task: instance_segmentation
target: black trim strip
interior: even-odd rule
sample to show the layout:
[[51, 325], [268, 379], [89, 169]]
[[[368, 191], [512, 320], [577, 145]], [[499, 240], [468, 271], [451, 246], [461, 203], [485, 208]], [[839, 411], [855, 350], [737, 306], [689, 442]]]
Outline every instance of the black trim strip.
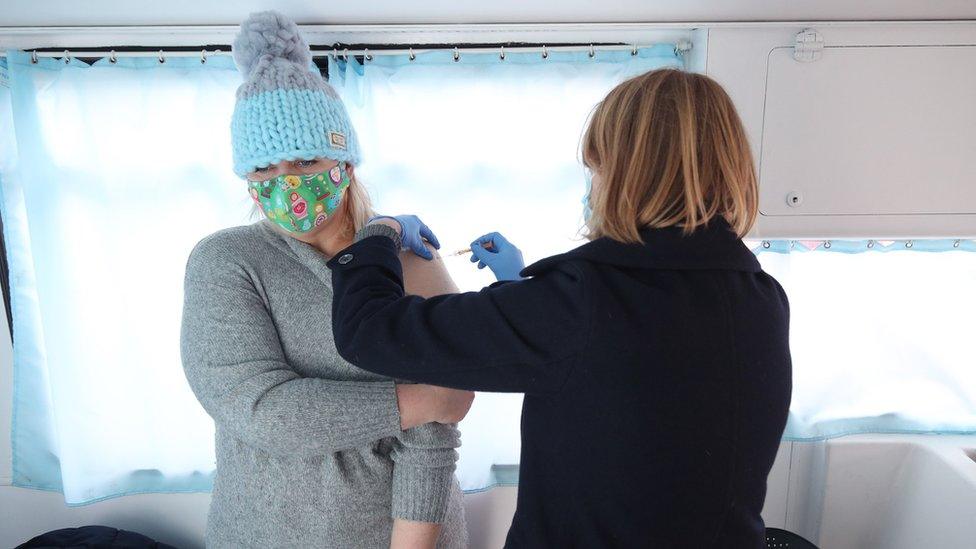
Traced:
[[0, 215], [0, 287], [2, 287], [2, 294], [11, 342], [13, 342], [13, 322], [12, 315], [9, 270], [3, 225], [2, 215]]

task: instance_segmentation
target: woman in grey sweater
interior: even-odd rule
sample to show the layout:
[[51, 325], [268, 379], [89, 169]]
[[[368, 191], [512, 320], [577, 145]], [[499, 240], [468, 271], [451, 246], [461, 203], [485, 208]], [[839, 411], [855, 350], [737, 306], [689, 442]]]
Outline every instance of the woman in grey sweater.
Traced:
[[[249, 16], [234, 44], [235, 59], [246, 79], [238, 91], [232, 127], [235, 172], [248, 180], [241, 192], [249, 192], [266, 217], [253, 224], [221, 230], [199, 241], [187, 261], [181, 343], [182, 360], [189, 385], [215, 423], [217, 468], [206, 532], [207, 547], [465, 547], [467, 540], [460, 489], [454, 474], [459, 434], [454, 424], [466, 414], [474, 394], [424, 385], [403, 384], [356, 368], [338, 356], [331, 334], [331, 275], [325, 263], [337, 251], [351, 244], [353, 235], [372, 215], [367, 195], [354, 174], [360, 159], [358, 141], [341, 101], [320, 75], [309, 70], [310, 54], [294, 23], [272, 11]], [[406, 292], [429, 296], [457, 291], [441, 263], [403, 254]], [[415, 254], [432, 256], [423, 240], [415, 233]]]

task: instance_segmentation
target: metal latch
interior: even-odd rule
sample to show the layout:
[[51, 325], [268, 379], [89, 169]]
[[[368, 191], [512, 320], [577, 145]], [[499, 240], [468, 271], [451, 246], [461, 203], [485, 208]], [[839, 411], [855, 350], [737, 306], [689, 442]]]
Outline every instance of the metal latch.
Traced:
[[822, 35], [814, 29], [806, 29], [796, 34], [793, 58], [799, 62], [811, 62], [819, 60], [822, 56], [824, 45], [824, 40]]

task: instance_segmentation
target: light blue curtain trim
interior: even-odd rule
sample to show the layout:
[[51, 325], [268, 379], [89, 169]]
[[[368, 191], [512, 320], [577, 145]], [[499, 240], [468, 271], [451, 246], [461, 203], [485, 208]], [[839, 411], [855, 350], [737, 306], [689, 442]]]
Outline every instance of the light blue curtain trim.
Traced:
[[[140, 494], [173, 493], [208, 493], [212, 491], [215, 472], [205, 473], [198, 472], [182, 477], [165, 477], [157, 471], [144, 470], [135, 472], [126, 479], [118, 482], [128, 487], [124, 490], [114, 491], [109, 494], [93, 497], [80, 502], [65, 502], [66, 507], [80, 507], [103, 501], [125, 496]], [[36, 483], [23, 484], [13, 481], [12, 485], [23, 488], [61, 493], [64, 491], [59, 487], [43, 486]]]
[[899, 428], [891, 429], [884, 429], [871, 427], [867, 427], [862, 429], [852, 429], [828, 433], [812, 436], [797, 436], [786, 434], [782, 437], [782, 441], [793, 442], [820, 442], [836, 438], [847, 436], [867, 434], [891, 434], [895, 435], [914, 434], [939, 436], [942, 435], [976, 435], [976, 430], [944, 430], [910, 429]]
[[[3, 218], [10, 288], [10, 304], [12, 316], [13, 346], [11, 439], [12, 485], [37, 485], [61, 491], [60, 461], [55, 452], [48, 449], [57, 443], [52, 438], [49, 395], [47, 384], [43, 331], [38, 314], [33, 260], [27, 226], [26, 214], [23, 210], [23, 197], [19, 182], [5, 175], [0, 180], [0, 214]], [[8, 77], [23, 68], [5, 59]], [[9, 90], [4, 88], [0, 93], [10, 94], [11, 108], [14, 101], [13, 90], [17, 81], [11, 81]], [[4, 108], [4, 116], [10, 114], [10, 119], [1, 121], [11, 132], [14, 116]], [[25, 406], [32, 406], [36, 413], [24, 414]], [[19, 444], [20, 437], [25, 437], [31, 444]]]
[[[86, 500], [82, 502], [66, 502], [66, 507], [81, 507], [100, 502], [130, 495], [147, 494], [210, 493], [213, 487], [214, 472], [207, 474], [197, 472], [190, 476], [178, 479], [166, 478], [159, 474], [146, 473], [151, 476], [144, 478], [138, 478], [135, 474], [124, 482], [130, 487], [124, 490]], [[492, 465], [489, 480], [481, 487], [463, 490], [465, 494], [481, 493], [497, 487], [517, 487], [519, 478], [519, 465], [510, 464], [506, 465]], [[44, 486], [34, 483], [22, 484], [14, 481], [12, 485], [22, 488], [61, 493], [61, 487]]]
[[483, 487], [463, 490], [465, 494], [484, 492], [496, 487], [511, 487], [518, 486], [519, 474], [519, 465], [515, 464], [496, 464], [491, 467], [489, 480]]
[[812, 251], [802, 244], [806, 240], [775, 240], [765, 241], [751, 249], [755, 253], [773, 253], [786, 254], [791, 253], [828, 252], [852, 254], [871, 252], [913, 251], [918, 252], [942, 252], [957, 251], [976, 252], [976, 240], [956, 239], [925, 239], [921, 240], [897, 240], [886, 246], [876, 240], [860, 240], [856, 241], [838, 240], [829, 240], [823, 241]]
[[[440, 50], [416, 53], [415, 59], [411, 61], [408, 55], [390, 55], [374, 56], [368, 65], [395, 68], [416, 65], [489, 65], [508, 64], [531, 65], [545, 63], [568, 63], [572, 64], [595, 63], [606, 63], [621, 64], [636, 60], [642, 61], [651, 59], [675, 68], [683, 68], [683, 59], [674, 52], [675, 46], [671, 44], [658, 44], [638, 48], [636, 56], [629, 50], [610, 51], [604, 50], [595, 50], [595, 56], [590, 59], [588, 51], [548, 51], [548, 58], [543, 58], [539, 52], [531, 53], [506, 51], [504, 60], [500, 60], [499, 53], [467, 53], [461, 50], [459, 60], [454, 61], [454, 51]], [[362, 74], [363, 66], [357, 61], [344, 61], [340, 59], [334, 64], [341, 71], [345, 70], [348, 62], [357, 73]], [[333, 64], [330, 59], [330, 80], [332, 75]]]
[[[23, 402], [20, 387], [23, 382], [21, 369], [16, 366], [24, 363], [25, 357], [19, 356], [20, 345], [12, 345], [12, 402], [10, 440], [12, 467], [12, 485], [19, 486], [22, 479], [18, 473], [20, 469], [18, 440], [16, 435], [19, 431], [19, 408], [18, 403]], [[11, 328], [14, 333], [21, 333], [18, 320], [23, 318], [23, 313], [20, 308], [20, 301], [15, 290], [18, 286], [15, 280], [15, 275], [12, 268], [15, 252], [12, 245], [11, 220], [4, 189], [5, 180], [0, 172], [0, 215], [3, 221], [3, 237], [7, 253], [8, 275], [10, 291], [10, 301], [12, 321]], [[51, 489], [61, 490], [59, 486]], [[6, 69], [5, 62], [2, 68]]]
[[782, 439], [788, 441], [821, 441], [842, 436], [861, 434], [920, 434], [943, 435], [976, 435], [976, 425], [935, 425], [927, 424], [892, 413], [883, 415], [855, 418], [846, 418], [807, 424], [796, 418], [794, 414], [790, 413], [785, 431]]
[[[47, 370], [41, 363], [44, 357], [37, 350], [43, 339], [40, 326], [32, 326], [37, 307], [31, 307], [24, 293], [25, 285], [20, 279], [29, 273], [22, 273], [16, 266], [25, 264], [25, 259], [19, 256], [30, 254], [29, 250], [20, 249], [19, 240], [12, 233], [17, 230], [14, 226], [15, 217], [10, 212], [5, 181], [0, 177], [0, 213], [4, 221], [4, 239], [6, 243], [10, 291], [10, 300], [14, 338], [12, 358], [12, 409], [10, 439], [12, 466], [12, 484], [18, 486], [37, 486], [58, 491], [62, 490], [59, 459], [56, 455], [38, 448], [21, 448], [17, 435], [25, 432], [36, 434], [43, 430], [38, 418], [33, 422], [21, 416], [21, 406], [26, 402], [37, 402], [39, 388], [24, 371], [42, 372]], [[30, 453], [31, 457], [23, 459], [25, 453]], [[33, 385], [32, 390], [25, 388], [29, 384]]]

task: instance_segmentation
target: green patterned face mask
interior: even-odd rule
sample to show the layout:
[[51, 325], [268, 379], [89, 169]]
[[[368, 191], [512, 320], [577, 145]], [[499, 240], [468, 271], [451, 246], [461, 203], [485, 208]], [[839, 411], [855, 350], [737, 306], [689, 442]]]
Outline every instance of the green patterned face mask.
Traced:
[[326, 172], [303, 175], [283, 175], [264, 181], [249, 181], [249, 192], [253, 199], [261, 208], [267, 217], [285, 230], [294, 233], [307, 233], [327, 220], [339, 206], [344, 194], [350, 183], [345, 162], [341, 162]]

